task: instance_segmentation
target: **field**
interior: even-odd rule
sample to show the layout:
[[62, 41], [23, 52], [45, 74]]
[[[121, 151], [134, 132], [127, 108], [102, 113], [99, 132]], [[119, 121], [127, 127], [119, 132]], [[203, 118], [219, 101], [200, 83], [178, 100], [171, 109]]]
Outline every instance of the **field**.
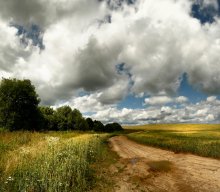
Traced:
[[[172, 191], [178, 191], [183, 188], [190, 189], [187, 191], [209, 191], [211, 185], [211, 191], [218, 191], [220, 178], [220, 166], [219, 162], [220, 154], [220, 125], [190, 124], [161, 124], [159, 125], [129, 126], [125, 128], [124, 132], [108, 134], [97, 134], [93, 132], [48, 132], [44, 133], [32, 132], [14, 132], [0, 131], [0, 191], [9, 192], [25, 191], [28, 192], [79, 192], [86, 191], [95, 192], [102, 191], [111, 192], [119, 190], [124, 192], [135, 191], [164, 191], [169, 191], [172, 183], [174, 183]], [[190, 153], [212, 158], [200, 157], [185, 153]], [[109, 146], [107, 141], [110, 137]], [[201, 182], [206, 184], [200, 185]], [[154, 146], [155, 148], [147, 146]]]
[[68, 132], [35, 133], [27, 132], [0, 132], [0, 191], [12, 192], [15, 191], [36, 191], [34, 192], [43, 191], [47, 192], [60, 191], [64, 192], [75, 191], [73, 192], [82, 191], [88, 191], [94, 184], [96, 177], [94, 173], [93, 165], [96, 161], [100, 161], [104, 157], [106, 152], [103, 143], [107, 136], [106, 134], [94, 134], [90, 133]]
[[133, 126], [129, 126], [125, 127], [128, 133], [128, 138], [140, 143], [173, 151], [177, 153], [182, 152], [186, 153], [190, 153], [206, 157], [220, 158], [220, 125], [198, 124], [158, 124], [160, 125], [153, 124], [155, 125]]

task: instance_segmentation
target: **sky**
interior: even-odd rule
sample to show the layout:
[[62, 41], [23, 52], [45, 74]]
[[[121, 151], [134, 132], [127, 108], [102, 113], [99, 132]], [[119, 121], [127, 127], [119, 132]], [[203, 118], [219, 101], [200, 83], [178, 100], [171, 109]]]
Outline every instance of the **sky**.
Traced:
[[30, 79], [35, 86], [41, 100], [40, 104], [55, 107], [66, 105], [79, 109], [85, 117], [91, 117], [105, 123], [114, 121], [124, 124], [173, 123], [220, 123], [220, 0], [21, 0], [17, 1], [11, 0], [0, 0], [0, 78], [7, 78]]

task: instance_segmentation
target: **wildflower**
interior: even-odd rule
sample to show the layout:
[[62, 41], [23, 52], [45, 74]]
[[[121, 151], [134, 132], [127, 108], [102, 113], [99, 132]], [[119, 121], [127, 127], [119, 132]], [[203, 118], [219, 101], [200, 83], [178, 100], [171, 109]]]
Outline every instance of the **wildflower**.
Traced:
[[13, 181], [14, 180], [10, 175], [7, 180], [8, 181]]

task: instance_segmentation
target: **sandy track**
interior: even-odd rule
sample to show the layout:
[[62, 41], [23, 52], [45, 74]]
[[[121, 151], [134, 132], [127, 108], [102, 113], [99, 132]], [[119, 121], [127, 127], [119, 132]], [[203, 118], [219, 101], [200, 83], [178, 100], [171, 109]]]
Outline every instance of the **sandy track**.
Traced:
[[[119, 166], [123, 167], [120, 172], [116, 174], [118, 186], [113, 190], [118, 191], [126, 192], [133, 191], [148, 191], [163, 192], [161, 191], [174, 192], [220, 192], [220, 161], [214, 159], [201, 157], [189, 154], [176, 154], [172, 152], [156, 148], [146, 146], [138, 144], [128, 139], [124, 136], [117, 136], [113, 137], [109, 140], [113, 151], [117, 152], [121, 158]], [[149, 161], [164, 161], [162, 160], [168, 161], [172, 163], [172, 169], [166, 172], [162, 171], [152, 171], [149, 165]]]

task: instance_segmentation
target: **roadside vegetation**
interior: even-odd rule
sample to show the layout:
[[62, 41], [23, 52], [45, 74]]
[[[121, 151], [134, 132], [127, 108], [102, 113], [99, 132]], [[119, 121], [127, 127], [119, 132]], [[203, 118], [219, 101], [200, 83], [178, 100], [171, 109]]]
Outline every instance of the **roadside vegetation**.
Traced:
[[173, 151], [177, 153], [183, 152], [184, 153], [190, 153], [206, 157], [220, 158], [220, 125], [196, 124], [159, 124], [157, 125], [133, 126], [129, 127], [125, 127], [128, 132], [130, 131], [133, 133], [127, 134], [128, 138], [140, 143]]
[[82, 191], [89, 190], [96, 186], [97, 177], [96, 176], [94, 166], [106, 158], [106, 150], [104, 142], [108, 138], [109, 134], [97, 134], [73, 132], [67, 133], [62, 132], [58, 133], [41, 133], [19, 132], [1, 132], [0, 135], [0, 183], [1, 181], [0, 191], [12, 192], [15, 191], [49, 191], [62, 191], [66, 192], [73, 191]]
[[39, 105], [40, 99], [35, 90], [30, 80], [4, 79], [0, 82], [0, 184], [0, 191], [9, 192], [15, 192], [19, 191], [34, 192], [74, 192], [89, 191], [103, 185], [101, 173], [103, 168], [97, 166], [112, 155], [107, 154], [107, 139], [115, 132], [124, 130], [118, 123], [110, 123], [105, 125], [100, 121], [94, 120], [90, 118], [85, 118], [78, 109], [73, 109], [69, 106], [63, 106], [56, 108]]

